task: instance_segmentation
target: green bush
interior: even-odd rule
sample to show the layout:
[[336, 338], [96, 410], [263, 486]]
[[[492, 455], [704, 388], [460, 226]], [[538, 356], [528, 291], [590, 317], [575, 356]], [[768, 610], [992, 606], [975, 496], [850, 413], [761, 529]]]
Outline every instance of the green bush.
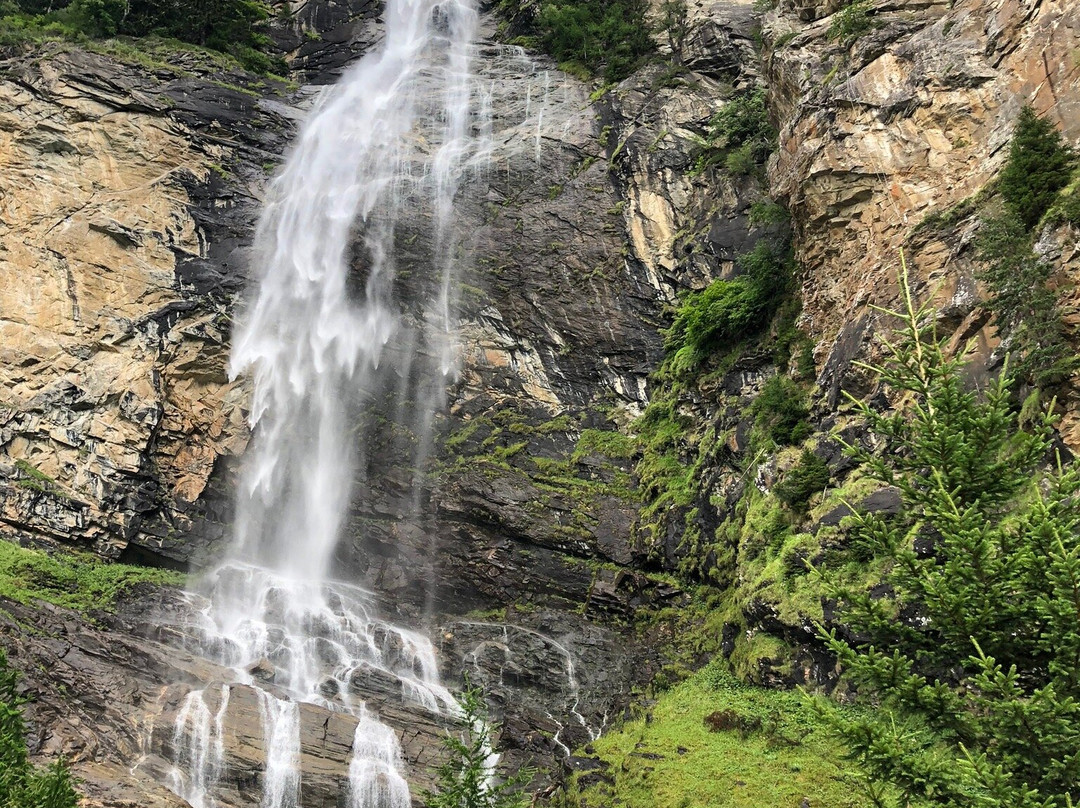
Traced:
[[[646, 17], [649, 8], [647, 0], [541, 0], [534, 16], [525, 27], [524, 39], [540, 47], [559, 62], [584, 67], [589, 73], [603, 76], [606, 81], [615, 82], [627, 77], [655, 47], [651, 27]], [[524, 3], [504, 2], [499, 6], [504, 16], [523, 13]]]
[[904, 408], [883, 413], [852, 399], [880, 446], [877, 453], [850, 446], [871, 479], [899, 488], [903, 508], [897, 516], [854, 514], [854, 527], [885, 564], [882, 585], [874, 593], [842, 584], [824, 569], [824, 582], [844, 631], [822, 633], [863, 700], [875, 704], [875, 711], [847, 716], [823, 704], [822, 710], [865, 771], [881, 805], [938, 806], [949, 808], [1067, 808], [1080, 802], [1080, 548], [1080, 464], [1057, 462], [1049, 472], [1040, 465], [1052, 449], [1050, 418], [1037, 419], [1034, 428], [1023, 428], [1011, 403], [1010, 378], [1004, 374], [980, 394], [966, 386], [962, 359], [948, 355], [931, 330], [932, 312], [914, 307], [905, 276], [901, 287], [905, 303], [900, 338], [887, 345], [889, 360], [876, 371]]
[[532, 771], [522, 769], [506, 781], [494, 782], [489, 760], [493, 750], [491, 738], [493, 732], [498, 730], [489, 723], [482, 690], [473, 686], [467, 678], [459, 700], [462, 712], [458, 732], [447, 732], [443, 739], [446, 760], [435, 769], [435, 790], [424, 790], [422, 797], [427, 808], [526, 808], [525, 785], [532, 779]]
[[754, 166], [764, 164], [776, 145], [777, 132], [769, 120], [765, 90], [761, 88], [735, 96], [725, 103], [709, 123], [696, 160], [695, 171], [699, 172], [712, 165], [722, 161], [733, 174], [749, 174]]
[[798, 463], [786, 472], [784, 476], [773, 488], [773, 492], [780, 501], [794, 510], [801, 511], [805, 509], [811, 497], [825, 488], [830, 479], [830, 471], [826, 462], [809, 450], [804, 450]]
[[738, 262], [743, 274], [731, 280], [717, 280], [701, 291], [687, 295], [677, 311], [672, 325], [665, 333], [665, 349], [672, 356], [676, 372], [685, 372], [696, 368], [714, 351], [729, 346], [741, 339], [759, 332], [769, 321], [790, 286], [792, 277], [790, 252], [763, 238], [752, 251], [739, 257]]
[[767, 438], [780, 445], [799, 443], [811, 434], [812, 430], [807, 421], [810, 412], [805, 403], [805, 394], [795, 382], [785, 375], [775, 375], [768, 380], [750, 407], [755, 419], [755, 425]]
[[10, 669], [5, 653], [0, 648], [0, 805], [4, 808], [75, 808], [78, 802], [70, 774], [63, 759], [44, 769], [32, 766], [29, 760], [25, 736], [26, 729], [20, 707], [23, 702], [18, 693], [18, 674]]
[[1032, 230], [1055, 201], [1059, 191], [1068, 185], [1077, 156], [1064, 142], [1061, 134], [1049, 120], [1038, 117], [1030, 106], [1024, 106], [1018, 116], [1006, 163], [998, 179], [998, 189], [1008, 210], [1021, 221], [1027, 230]]
[[869, 0], [856, 0], [834, 13], [826, 34], [829, 40], [838, 42], [846, 47], [850, 45], [863, 35], [876, 26], [869, 13], [871, 6]]

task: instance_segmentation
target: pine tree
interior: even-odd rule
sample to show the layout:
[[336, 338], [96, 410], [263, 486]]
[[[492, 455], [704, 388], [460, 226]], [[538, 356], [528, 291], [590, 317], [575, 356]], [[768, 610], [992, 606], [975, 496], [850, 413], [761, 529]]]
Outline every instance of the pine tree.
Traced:
[[1062, 135], [1049, 120], [1038, 117], [1032, 107], [1024, 105], [1018, 116], [1007, 162], [999, 177], [999, 190], [1009, 210], [1022, 221], [1027, 230], [1033, 229], [1054, 201], [1058, 192], [1068, 184], [1075, 156], [1063, 141]]
[[532, 779], [532, 771], [521, 770], [507, 780], [496, 782], [493, 769], [494, 754], [491, 743], [492, 726], [487, 720], [487, 713], [482, 690], [473, 686], [467, 678], [459, 700], [462, 713], [459, 718], [461, 729], [456, 733], [447, 731], [443, 744], [448, 758], [436, 771], [436, 790], [424, 792], [423, 798], [428, 808], [523, 808], [525, 804], [524, 786]]
[[864, 771], [880, 805], [1006, 808], [1067, 808], [1080, 799], [1080, 470], [1075, 464], [1040, 470], [1051, 449], [1049, 417], [1022, 426], [1012, 404], [1008, 371], [980, 394], [965, 386], [962, 359], [948, 356], [933, 331], [931, 312], [913, 305], [905, 270], [902, 276], [903, 311], [887, 312], [903, 322], [896, 342], [886, 342], [887, 362], [871, 368], [901, 401], [896, 411], [881, 413], [864, 402], [854, 402], [879, 444], [877, 451], [849, 446], [872, 478], [899, 489], [904, 507], [898, 516], [855, 514], [850, 532], [853, 544], [886, 566], [887, 595], [877, 596], [836, 582], [827, 570], [818, 570], [835, 601], [842, 629], [822, 633], [863, 701], [874, 709], [852, 714], [823, 704], [823, 712]]
[[17, 693], [18, 674], [8, 667], [6, 655], [0, 649], [0, 807], [5, 808], [75, 808], [78, 801], [69, 770], [61, 759], [43, 770], [37, 769], [30, 764], [25, 738], [26, 729], [20, 707], [23, 702]]

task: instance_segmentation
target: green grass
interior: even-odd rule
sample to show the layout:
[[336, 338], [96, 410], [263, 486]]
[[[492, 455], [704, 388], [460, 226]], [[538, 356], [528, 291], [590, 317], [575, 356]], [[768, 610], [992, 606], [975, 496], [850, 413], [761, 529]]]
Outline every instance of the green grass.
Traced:
[[99, 610], [111, 611], [120, 596], [138, 584], [182, 585], [186, 576], [176, 572], [108, 562], [90, 554], [51, 554], [22, 547], [0, 539], [0, 596], [25, 604], [42, 601], [86, 613]]
[[[717, 660], [662, 696], [650, 711], [652, 718], [631, 721], [592, 743], [597, 755], [611, 765], [608, 774], [614, 778], [614, 786], [598, 784], [581, 792], [589, 807], [619, 805], [631, 808], [798, 808], [805, 798], [811, 806], [835, 808], [861, 808], [870, 804], [853, 781], [854, 769], [842, 759], [842, 751], [828, 735], [806, 698], [799, 693], [770, 690], [740, 684]], [[715, 711], [731, 711], [746, 728], [713, 732], [704, 720]]]

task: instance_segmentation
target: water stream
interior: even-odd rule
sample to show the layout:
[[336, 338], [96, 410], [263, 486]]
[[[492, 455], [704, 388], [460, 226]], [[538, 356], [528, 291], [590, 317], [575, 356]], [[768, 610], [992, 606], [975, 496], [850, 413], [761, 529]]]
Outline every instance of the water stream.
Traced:
[[[369, 679], [397, 682], [406, 701], [431, 712], [456, 712], [456, 701], [440, 682], [435, 650], [426, 636], [381, 618], [373, 594], [343, 579], [333, 563], [350, 504], [378, 464], [421, 470], [430, 450], [433, 419], [457, 370], [455, 282], [470, 250], [455, 217], [455, 200], [462, 182], [488, 165], [494, 151], [520, 141], [520, 149], [538, 150], [551, 83], [518, 50], [476, 45], [478, 18], [473, 0], [388, 0], [385, 43], [346, 73], [312, 110], [281, 173], [269, 190], [253, 247], [256, 282], [234, 338], [230, 373], [252, 378], [251, 440], [237, 493], [237, 519], [231, 549], [190, 596], [197, 619], [189, 631], [189, 649], [231, 670], [233, 682], [190, 692], [176, 713], [170, 786], [195, 808], [215, 808], [228, 769], [224, 740], [231, 688], [251, 685], [258, 693], [263, 753], [261, 808], [297, 808], [301, 803], [301, 705], [305, 702], [352, 715], [357, 722], [349, 763], [347, 804], [355, 808], [407, 808], [410, 802], [397, 736], [358, 695]], [[408, 435], [408, 457], [373, 457], [386, 451], [356, 435], [356, 423], [377, 402]], [[500, 71], [528, 77], [525, 109], [500, 97]], [[410, 251], [410, 266], [399, 267], [401, 234], [407, 219], [410, 240], [421, 239], [426, 249]], [[529, 136], [505, 135], [497, 147], [492, 120], [502, 117], [501, 130], [519, 127]], [[413, 474], [413, 509], [422, 524], [419, 471]], [[473, 70], [479, 53], [484, 71]]]

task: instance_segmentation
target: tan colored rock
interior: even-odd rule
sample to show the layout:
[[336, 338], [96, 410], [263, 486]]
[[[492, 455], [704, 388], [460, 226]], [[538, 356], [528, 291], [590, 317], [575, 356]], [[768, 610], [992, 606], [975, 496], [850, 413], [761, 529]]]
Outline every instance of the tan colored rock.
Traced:
[[48, 491], [27, 495], [26, 474], [16, 469], [0, 482], [0, 514], [6, 522], [30, 534], [83, 543], [109, 555], [118, 555], [132, 539], [152, 547], [159, 539], [152, 535], [139, 538], [144, 521], [176, 521], [176, 509], [199, 500], [220, 456], [240, 452], [246, 440], [241, 391], [226, 376], [228, 300], [186, 296], [176, 267], [181, 259], [207, 259], [207, 239], [193, 215], [189, 184], [209, 181], [217, 163], [229, 160], [228, 148], [201, 140], [168, 114], [172, 103], [154, 79], [106, 59], [75, 51], [28, 63], [18, 77], [0, 80], [0, 372], [0, 446], [7, 457], [52, 478]]
[[[957, 288], [974, 289], [969, 230], [946, 243], [933, 236], [912, 237], [915, 227], [929, 213], [942, 211], [979, 191], [1001, 168], [1017, 111], [1027, 102], [1057, 122], [1071, 141], [1080, 138], [1080, 72], [1076, 68], [1076, 31], [1080, 29], [1080, 6], [1066, 0], [1046, 0], [1032, 4], [987, 1], [962, 4], [911, 2], [874, 3], [876, 29], [865, 34], [848, 50], [825, 39], [832, 7], [812, 10], [786, 3], [766, 20], [766, 35], [779, 44], [767, 56], [767, 73], [781, 118], [780, 150], [769, 171], [775, 190], [790, 203], [797, 227], [798, 256], [805, 269], [803, 288], [803, 325], [817, 341], [818, 366], [841, 373], [852, 356], [836, 354], [846, 330], [863, 315], [879, 321], [869, 306], [894, 304], [900, 248], [905, 248], [917, 292], [942, 309], [955, 308]], [[784, 32], [798, 32], [794, 39], [777, 40]], [[968, 312], [978, 301], [973, 295], [964, 304]], [[983, 330], [983, 342], [993, 339], [992, 331]], [[799, 20], [820, 20], [800, 26]]]

